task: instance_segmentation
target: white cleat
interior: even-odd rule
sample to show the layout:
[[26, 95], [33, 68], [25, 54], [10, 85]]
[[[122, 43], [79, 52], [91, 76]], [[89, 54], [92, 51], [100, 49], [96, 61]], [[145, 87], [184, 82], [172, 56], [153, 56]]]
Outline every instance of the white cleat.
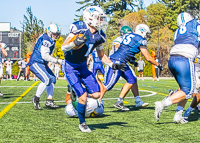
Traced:
[[3, 97], [3, 95], [0, 91], [0, 97]]
[[188, 117], [182, 117], [183, 110], [179, 110], [181, 111], [176, 112], [173, 119], [174, 122], [177, 123], [185, 124], [189, 122], [186, 120]]
[[80, 131], [84, 132], [88, 132], [86, 133], [91, 132], [91, 130], [87, 125], [86, 123], [81, 123], [83, 124], [79, 124], [79, 127]]
[[155, 113], [154, 114], [156, 121], [159, 121], [160, 116], [164, 107], [163, 106], [161, 102], [162, 101], [158, 101], [154, 103], [155, 109]]

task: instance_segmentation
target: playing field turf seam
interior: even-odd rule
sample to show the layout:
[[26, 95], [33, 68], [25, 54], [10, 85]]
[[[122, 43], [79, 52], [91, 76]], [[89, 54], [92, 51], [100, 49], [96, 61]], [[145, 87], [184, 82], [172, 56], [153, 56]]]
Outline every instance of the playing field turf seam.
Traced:
[[39, 81], [36, 82], [30, 87], [22, 94], [14, 101], [3, 109], [0, 113], [0, 119], [13, 107], [16, 103], [30, 91]]

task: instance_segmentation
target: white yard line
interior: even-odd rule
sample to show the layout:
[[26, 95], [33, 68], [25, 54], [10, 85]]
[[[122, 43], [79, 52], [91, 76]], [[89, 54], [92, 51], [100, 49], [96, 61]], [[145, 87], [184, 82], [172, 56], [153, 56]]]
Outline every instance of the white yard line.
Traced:
[[[144, 90], [138, 90], [144, 92], [149, 92], [152, 94], [149, 94], [141, 96], [139, 97], [147, 97], [152, 96], [158, 94], [156, 92]], [[31, 102], [16, 102], [16, 104], [29, 104], [33, 102]], [[117, 98], [103, 98], [103, 100], [115, 100], [119, 98]], [[0, 102], [0, 104], [9, 104], [13, 102], [11, 102]], [[53, 101], [55, 102], [59, 102], [64, 103], [67, 101]], [[122, 89], [116, 88], [111, 89], [114, 90], [120, 90]], [[133, 98], [135, 97], [126, 97], [128, 99]], [[41, 101], [40, 103], [45, 103], [45, 101]], [[59, 88], [67, 88], [65, 87], [56, 87]], [[30, 86], [25, 86], [28, 87]], [[18, 85], [17, 87], [19, 87]]]

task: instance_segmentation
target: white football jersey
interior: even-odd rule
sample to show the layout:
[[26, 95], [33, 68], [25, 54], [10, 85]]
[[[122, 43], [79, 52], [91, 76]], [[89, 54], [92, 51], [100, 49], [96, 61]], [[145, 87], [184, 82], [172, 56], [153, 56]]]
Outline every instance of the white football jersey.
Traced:
[[7, 69], [11, 69], [12, 67], [12, 65], [13, 61], [6, 61], [5, 64], [6, 62]]

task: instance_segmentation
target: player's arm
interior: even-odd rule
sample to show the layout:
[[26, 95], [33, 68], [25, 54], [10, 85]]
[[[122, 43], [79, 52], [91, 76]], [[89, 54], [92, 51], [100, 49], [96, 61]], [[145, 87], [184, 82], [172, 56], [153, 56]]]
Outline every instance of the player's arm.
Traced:
[[[7, 51], [6, 52], [5, 47], [2, 47], [0, 42], [0, 47], [2, 52], [4, 56], [8, 56]], [[7, 45], [6, 44], [6, 46], [7, 46]]]
[[48, 45], [49, 44], [45, 44], [41, 46], [41, 53], [42, 59], [44, 59], [46, 61], [56, 63], [61, 63], [62, 61], [55, 58], [51, 56], [50, 57], [50, 53], [49, 55], [50, 51], [49, 47], [48, 47], [44, 45]]
[[127, 64], [116, 64], [112, 62], [104, 52], [102, 44], [96, 47], [96, 48], [98, 55], [99, 59], [105, 64], [112, 68], [114, 70], [123, 70], [124, 67], [125, 69], [126, 65]]
[[146, 47], [147, 46], [140, 46], [141, 53], [142, 53], [147, 61], [157, 66], [160, 64], [154, 60], [150, 55]]
[[163, 66], [159, 63], [154, 60], [150, 55], [146, 47], [147, 46], [140, 46], [141, 53], [142, 53], [147, 61], [157, 66], [159, 66], [157, 67], [161, 70], [163, 70]]
[[71, 50], [72, 49], [76, 46], [73, 41], [73, 39], [75, 35], [76, 34], [70, 33], [64, 42], [61, 47], [62, 51], [66, 52]]

